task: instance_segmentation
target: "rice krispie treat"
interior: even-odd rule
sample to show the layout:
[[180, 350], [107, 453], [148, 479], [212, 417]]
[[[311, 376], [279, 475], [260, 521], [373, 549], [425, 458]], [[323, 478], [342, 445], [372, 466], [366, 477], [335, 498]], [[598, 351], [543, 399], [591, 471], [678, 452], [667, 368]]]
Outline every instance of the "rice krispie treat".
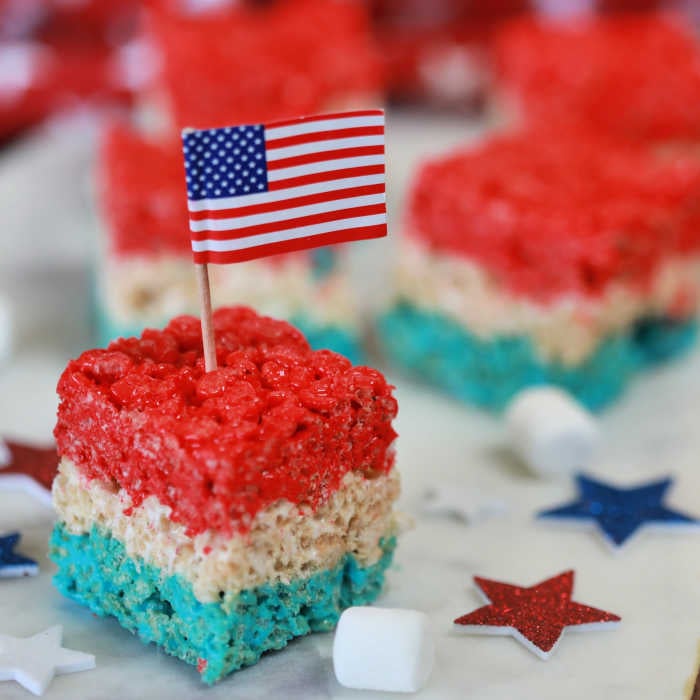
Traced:
[[116, 341], [107, 349], [88, 351], [69, 363], [58, 384], [60, 403], [55, 433], [61, 461], [53, 492], [58, 521], [52, 537], [51, 556], [60, 569], [54, 580], [59, 590], [101, 615], [112, 615], [126, 628], [189, 663], [210, 683], [241, 667], [255, 663], [266, 650], [283, 648], [292, 637], [334, 627], [343, 608], [370, 602], [378, 596], [396, 542], [392, 505], [399, 492], [392, 445], [397, 404], [389, 385], [377, 370], [352, 365], [346, 358], [329, 351], [312, 351], [303, 336], [289, 324], [263, 317], [244, 307], [231, 307], [214, 313], [219, 369], [204, 373], [199, 320], [188, 316], [177, 317], [162, 331], [146, 330], [141, 337]]
[[501, 87], [508, 108], [527, 122], [545, 124], [556, 127], [573, 124], [605, 133], [616, 139], [661, 142], [698, 142], [700, 138], [700, 46], [690, 24], [675, 16], [651, 12], [592, 17], [564, 22], [545, 22], [528, 19], [514, 21], [502, 30], [495, 46]]
[[657, 159], [644, 148], [625, 147], [582, 133], [561, 134], [532, 132], [503, 137], [426, 162], [416, 177], [397, 265], [397, 285], [393, 303], [380, 320], [381, 339], [391, 359], [462, 399], [499, 409], [523, 386], [544, 383], [561, 384], [591, 408], [598, 409], [618, 395], [634, 372], [686, 349], [695, 336], [700, 264], [699, 163], [679, 156]]
[[212, 128], [241, 123], [256, 123], [326, 112], [381, 106], [383, 99], [383, 79], [378, 51], [373, 41], [366, 8], [360, 3], [337, 0], [279, 0], [273, 3], [250, 3], [190, 16], [166, 10], [153, 12], [147, 34], [159, 56], [161, 66], [150, 92], [150, 103], [160, 122], [175, 128]]

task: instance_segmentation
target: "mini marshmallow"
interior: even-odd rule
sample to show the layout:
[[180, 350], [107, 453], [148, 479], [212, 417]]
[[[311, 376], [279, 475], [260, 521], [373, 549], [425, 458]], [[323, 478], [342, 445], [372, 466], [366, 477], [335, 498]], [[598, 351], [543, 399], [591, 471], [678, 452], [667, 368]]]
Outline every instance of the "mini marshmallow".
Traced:
[[13, 342], [13, 323], [12, 312], [9, 300], [0, 293], [0, 366], [10, 360]]
[[359, 689], [396, 692], [416, 692], [425, 684], [432, 670], [435, 651], [434, 642], [428, 617], [424, 613], [413, 610], [359, 606], [346, 609], [341, 616], [336, 631], [333, 650], [334, 671], [338, 682], [345, 687]]
[[506, 423], [512, 449], [532, 471], [540, 475], [566, 474], [585, 469], [589, 466], [599, 443], [599, 429], [592, 415], [563, 390], [548, 385], [524, 390], [515, 397], [506, 410]]

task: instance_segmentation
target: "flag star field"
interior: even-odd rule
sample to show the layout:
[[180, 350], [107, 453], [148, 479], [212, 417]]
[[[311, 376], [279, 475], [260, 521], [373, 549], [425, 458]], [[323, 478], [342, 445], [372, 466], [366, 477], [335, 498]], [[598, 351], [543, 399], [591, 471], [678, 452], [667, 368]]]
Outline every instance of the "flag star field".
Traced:
[[228, 127], [221, 129], [195, 130], [185, 133], [183, 137], [183, 149], [186, 163], [188, 200], [199, 200], [216, 197], [227, 197], [267, 191], [267, 167], [265, 155], [264, 128], [261, 124], [248, 126]]

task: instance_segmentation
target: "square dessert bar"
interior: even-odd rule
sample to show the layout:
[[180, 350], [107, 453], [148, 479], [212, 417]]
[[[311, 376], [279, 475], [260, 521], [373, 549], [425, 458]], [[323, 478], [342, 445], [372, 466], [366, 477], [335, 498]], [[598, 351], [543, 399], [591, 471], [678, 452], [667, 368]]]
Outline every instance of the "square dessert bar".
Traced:
[[497, 138], [425, 163], [416, 178], [397, 267], [396, 295], [379, 322], [384, 347], [395, 362], [464, 400], [499, 410], [520, 388], [545, 382], [561, 385], [594, 410], [616, 398], [634, 372], [684, 351], [694, 340], [700, 283], [700, 163], [693, 159], [652, 153], [643, 147], [620, 145], [582, 131], [555, 134], [551, 126], [547, 131], [533, 131]]
[[498, 82], [506, 107], [527, 123], [568, 124], [597, 130], [623, 140], [666, 142], [698, 142], [700, 138], [700, 47], [690, 22], [670, 13], [642, 12], [549, 22], [529, 18], [515, 20], [506, 26], [497, 38], [494, 49], [498, 68]]
[[333, 628], [343, 608], [373, 601], [379, 593], [395, 546], [395, 524], [392, 506], [399, 492], [394, 462], [392, 421], [398, 412], [392, 389], [377, 370], [352, 365], [346, 358], [329, 351], [312, 351], [301, 333], [287, 323], [260, 316], [244, 306], [214, 312], [218, 370], [204, 372], [199, 320], [188, 316], [177, 317], [163, 330], [146, 330], [140, 338], [120, 339], [105, 349], [90, 350], [69, 363], [58, 384], [60, 402], [55, 433], [61, 461], [53, 492], [58, 519], [52, 538], [51, 555], [59, 569], [54, 581], [61, 592], [101, 615], [114, 616], [128, 631], [197, 667], [204, 681], [212, 683], [240, 667], [255, 663], [266, 650], [283, 648], [292, 637]]
[[[140, 334], [145, 327], [162, 327], [173, 315], [198, 312], [199, 300], [192, 259], [182, 149], [179, 140], [151, 140], [122, 126], [116, 126], [105, 133], [100, 150], [97, 173], [101, 244], [99, 248], [95, 307], [98, 341], [104, 345], [116, 338]], [[288, 319], [302, 330], [314, 348], [330, 348], [356, 361], [362, 356], [360, 316], [355, 300], [345, 245], [277, 256], [233, 265], [215, 265], [210, 267], [214, 305], [247, 304], [273, 316]]]
[[145, 102], [156, 122], [178, 130], [185, 127], [212, 128], [242, 123], [258, 123], [319, 113], [380, 106], [383, 102], [384, 84], [380, 55], [373, 39], [367, 9], [363, 3], [328, 0], [278, 0], [272, 3], [232, 3], [232, 7], [190, 16], [164, 9], [151, 13], [148, 36], [159, 55], [160, 70], [154, 80]]

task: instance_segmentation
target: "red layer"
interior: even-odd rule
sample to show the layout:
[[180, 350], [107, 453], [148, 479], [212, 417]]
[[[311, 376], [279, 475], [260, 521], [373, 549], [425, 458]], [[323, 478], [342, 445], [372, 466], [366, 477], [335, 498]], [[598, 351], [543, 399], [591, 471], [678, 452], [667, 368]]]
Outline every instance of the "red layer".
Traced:
[[165, 12], [155, 14], [151, 23], [154, 38], [162, 53], [164, 65], [160, 86], [168, 97], [177, 127], [213, 127], [239, 123], [254, 123], [326, 111], [335, 103], [343, 103], [347, 97], [365, 96], [371, 98], [381, 93], [383, 85], [378, 56], [372, 43], [367, 15], [361, 3], [329, 0], [281, 0], [258, 8], [240, 7], [195, 18], [184, 18]]
[[136, 506], [151, 494], [172, 508], [171, 519], [185, 525], [190, 536], [211, 528], [226, 532], [247, 530], [255, 513], [281, 499], [318, 506], [336, 490], [345, 474], [353, 469], [370, 477], [390, 471], [393, 463], [392, 443], [396, 435], [391, 424], [398, 408], [391, 389], [380, 372], [366, 367], [353, 367], [347, 359], [330, 351], [312, 351], [303, 336], [287, 323], [259, 316], [245, 306], [219, 310], [214, 314], [219, 370], [204, 373], [199, 320], [186, 316], [175, 318], [164, 331], [146, 330], [141, 337], [115, 341], [105, 350], [90, 350], [69, 363], [58, 383], [60, 402], [55, 433], [59, 454], [70, 458], [88, 478], [104, 480], [127, 490]]
[[532, 120], [555, 124], [576, 123], [602, 130], [619, 137], [635, 139], [684, 140], [700, 138], [700, 49], [692, 32], [677, 21], [659, 14], [617, 16], [572, 24], [568, 26], [521, 21], [509, 25], [501, 34], [497, 48], [497, 58], [501, 75], [506, 86], [516, 97], [525, 115]]
[[98, 171], [100, 207], [109, 230], [109, 248], [112, 253], [155, 255], [166, 252], [190, 257], [191, 251], [183, 157], [180, 142], [172, 141], [162, 144], [149, 141], [124, 127], [119, 126], [111, 128], [105, 135], [100, 153]]
[[415, 181], [410, 208], [409, 229], [436, 250], [447, 251], [473, 259], [492, 273], [499, 284], [536, 300], [547, 301], [566, 293], [594, 296], [603, 292], [612, 280], [645, 289], [660, 261], [674, 254], [696, 251], [700, 245], [700, 161], [677, 157], [660, 158], [646, 150], [604, 143], [590, 136], [546, 133], [540, 138], [535, 132], [498, 138], [470, 150], [463, 150], [424, 165]]

